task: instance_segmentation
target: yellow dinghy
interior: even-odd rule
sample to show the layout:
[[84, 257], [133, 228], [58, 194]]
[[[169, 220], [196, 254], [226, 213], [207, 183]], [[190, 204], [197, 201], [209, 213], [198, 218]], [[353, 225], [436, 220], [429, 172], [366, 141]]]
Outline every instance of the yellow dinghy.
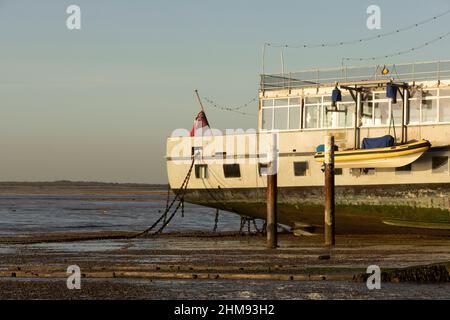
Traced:
[[[395, 146], [380, 148], [336, 151], [334, 151], [335, 161], [335, 167], [340, 168], [380, 168], [401, 167], [410, 164], [416, 160], [432, 146], [428, 140], [421, 140]], [[317, 162], [324, 162], [324, 152], [317, 152], [314, 157]]]

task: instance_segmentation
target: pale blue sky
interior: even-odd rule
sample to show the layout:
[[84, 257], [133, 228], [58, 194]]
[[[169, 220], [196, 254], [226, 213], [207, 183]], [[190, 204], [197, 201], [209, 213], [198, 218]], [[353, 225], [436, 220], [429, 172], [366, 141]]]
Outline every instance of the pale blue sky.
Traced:
[[[352, 1], [156, 1], [94, 0], [86, 1], [40, 0], [0, 1], [0, 181], [48, 181], [65, 179], [78, 180], [124, 182], [165, 183], [165, 140], [174, 128], [190, 128], [198, 108], [193, 93], [194, 89], [224, 105], [237, 106], [256, 96], [261, 66], [261, 48], [264, 42], [302, 43], [352, 39], [369, 36], [420, 21], [450, 8], [449, 0], [415, 1], [356, 0]], [[296, 50], [292, 49], [285, 51], [285, 70], [292, 71], [308, 68], [339, 66], [342, 56], [368, 56], [394, 52], [418, 45], [450, 30], [449, 16], [417, 29], [387, 38], [358, 45], [339, 48]], [[206, 104], [208, 117], [212, 126], [220, 128], [250, 128], [256, 126], [256, 117], [243, 116], [210, 108]], [[376, 63], [394, 63], [424, 60], [450, 59], [450, 38], [415, 53]], [[80, 5], [82, 12], [82, 30], [70, 32], [65, 26], [67, 6], [71, 4]], [[380, 5], [382, 12], [382, 31], [371, 31], [366, 28], [366, 8], [372, 4]], [[267, 53], [267, 70], [280, 72], [279, 49], [270, 49]], [[256, 102], [245, 111], [256, 114]]]

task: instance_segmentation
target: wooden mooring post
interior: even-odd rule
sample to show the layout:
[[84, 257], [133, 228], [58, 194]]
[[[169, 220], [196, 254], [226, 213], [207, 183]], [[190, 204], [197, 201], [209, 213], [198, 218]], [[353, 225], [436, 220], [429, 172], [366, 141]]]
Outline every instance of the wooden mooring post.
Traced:
[[324, 230], [325, 238], [325, 245], [330, 246], [335, 246], [335, 188], [334, 165], [334, 137], [330, 135], [325, 136], [324, 150], [325, 154], [324, 158], [325, 174], [325, 203], [324, 218], [325, 226]]
[[271, 148], [268, 153], [267, 178], [267, 244], [267, 248], [272, 249], [277, 248], [277, 185], [277, 160], [278, 156], [277, 145], [277, 135], [272, 134], [270, 147]]

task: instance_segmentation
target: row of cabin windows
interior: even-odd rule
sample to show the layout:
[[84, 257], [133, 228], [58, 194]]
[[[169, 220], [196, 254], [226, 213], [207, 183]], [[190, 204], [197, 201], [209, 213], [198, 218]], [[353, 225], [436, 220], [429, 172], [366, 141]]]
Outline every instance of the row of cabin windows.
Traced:
[[[241, 177], [240, 166], [239, 164], [224, 164], [223, 167], [223, 171], [225, 178], [239, 178]], [[195, 177], [199, 179], [203, 179], [208, 178], [209, 174], [208, 173], [208, 166], [205, 164], [199, 164], [195, 165]]]
[[[444, 156], [435, 156], [431, 158], [432, 169], [432, 173], [448, 173], [449, 171], [448, 157]], [[223, 164], [223, 172], [225, 178], [241, 178], [240, 164]], [[293, 168], [294, 176], [307, 176], [309, 169], [308, 161], [298, 161], [293, 163]], [[195, 167], [195, 176], [199, 179], [204, 179], [208, 178], [208, 166], [205, 164], [197, 164]], [[367, 174], [365, 175], [375, 174], [375, 169], [371, 168], [364, 169], [351, 169], [350, 172], [352, 175], [356, 175]], [[410, 173], [413, 165], [409, 164], [405, 166], [396, 168], [395, 169], [396, 174]], [[259, 162], [258, 167], [259, 176], [267, 176], [267, 164]], [[335, 168], [335, 175], [343, 175], [343, 168]]]
[[[239, 164], [223, 164], [223, 172], [225, 178], [241, 178], [240, 166]], [[300, 161], [298, 162], [293, 162], [293, 166], [294, 176], [304, 176], [308, 175], [308, 171], [309, 169], [307, 161]], [[195, 177], [199, 179], [204, 179], [209, 177], [207, 164], [195, 164]], [[266, 176], [268, 166], [264, 163], [259, 163], [258, 168], [259, 176]], [[342, 175], [343, 172], [341, 168], [335, 168], [335, 175]]]
[[[327, 95], [322, 96], [306, 97], [302, 100], [298, 98], [268, 99], [262, 100], [262, 130], [297, 130], [301, 128], [309, 129], [318, 128], [354, 128], [355, 103], [350, 95], [342, 95], [342, 101], [337, 103], [337, 109], [342, 112], [328, 112], [331, 107], [331, 98]], [[409, 100], [409, 115], [407, 124], [450, 122], [450, 88], [439, 88], [441, 89], [418, 90], [411, 90]], [[361, 126], [372, 126], [389, 125], [393, 119], [394, 124], [401, 125], [403, 102], [399, 95], [396, 105], [392, 103], [390, 98], [386, 98], [384, 91], [368, 93], [362, 97], [361, 114]], [[299, 125], [303, 117], [303, 126]]]

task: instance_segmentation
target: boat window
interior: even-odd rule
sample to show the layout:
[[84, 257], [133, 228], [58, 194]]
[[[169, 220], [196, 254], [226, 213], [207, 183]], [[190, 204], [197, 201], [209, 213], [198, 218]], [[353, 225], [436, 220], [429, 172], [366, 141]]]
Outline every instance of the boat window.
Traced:
[[301, 102], [301, 98], [297, 97], [288, 98], [268, 99], [262, 100], [262, 119], [261, 128], [264, 130], [283, 130], [300, 129], [300, 118]]
[[305, 128], [318, 128], [319, 112], [319, 105], [305, 105]]
[[267, 130], [271, 130], [272, 128], [272, 119], [273, 109], [264, 109], [263, 107], [262, 112], [262, 129]]
[[400, 167], [396, 167], [395, 169], [395, 173], [398, 174], [406, 173], [410, 173], [412, 169], [412, 165], [410, 164]]
[[339, 122], [338, 127], [352, 127], [354, 123], [353, 121], [354, 117], [355, 109], [355, 104], [353, 103], [338, 103], [337, 106], [338, 106], [338, 110], [343, 111], [347, 111], [345, 112], [339, 112]]
[[437, 107], [438, 103], [437, 96], [437, 90], [424, 90], [422, 93], [422, 102], [421, 100], [422, 109], [421, 122], [436, 122], [437, 120]]
[[[303, 111], [304, 125], [303, 127], [307, 129], [316, 128], [338, 128], [353, 127], [355, 105], [351, 95], [342, 95], [342, 101], [337, 103], [338, 110], [347, 111], [347, 113], [341, 112], [326, 112], [331, 106], [331, 96], [327, 94], [320, 96], [308, 96], [304, 98], [304, 107]], [[298, 97], [286, 97], [288, 98], [266, 99], [262, 100], [261, 130], [297, 130], [301, 128], [302, 110], [302, 98]]]
[[324, 98], [324, 102], [322, 106], [322, 120], [321, 127], [326, 128], [337, 128], [339, 124], [339, 113], [337, 112], [329, 111], [332, 110], [331, 106], [331, 102], [325, 102], [325, 100], [330, 100]]
[[307, 174], [308, 167], [308, 163], [307, 161], [303, 161], [301, 162], [295, 162], [293, 163], [294, 169], [294, 175], [297, 176], [306, 176]]
[[240, 166], [239, 164], [224, 164], [223, 167], [224, 174], [225, 178], [237, 178], [241, 177]]
[[362, 105], [362, 124], [367, 126], [368, 125], [373, 125], [373, 105], [372, 103], [368, 101], [364, 101]]
[[296, 105], [300, 106], [301, 102], [301, 99], [299, 98], [289, 98], [289, 104], [290, 106], [295, 105]]
[[449, 97], [450, 99], [450, 88], [446, 87], [448, 88], [443, 88], [439, 89], [439, 96], [442, 97]]
[[262, 106], [265, 107], [273, 107], [273, 99], [266, 99], [262, 101]]
[[206, 164], [196, 164], [195, 167], [195, 177], [198, 179], [203, 179], [208, 178], [208, 168]]
[[443, 97], [445, 98], [440, 97], [439, 102], [439, 121], [442, 122], [450, 122], [450, 97]]
[[448, 157], [442, 156], [434, 156], [436, 157], [432, 157], [432, 172], [435, 173], [448, 173]]
[[288, 99], [286, 98], [284, 99], [277, 99], [273, 100], [275, 101], [275, 104], [273, 105], [278, 106], [288, 106]]
[[329, 103], [331, 106], [331, 95], [326, 95], [322, 96], [323, 103]]
[[420, 121], [420, 116], [421, 102], [421, 98], [412, 98], [410, 99], [409, 100], [409, 109], [410, 107], [409, 116], [409, 123], [419, 123]]
[[409, 114], [409, 123], [427, 123], [446, 122], [450, 122], [450, 89], [446, 87], [438, 90], [434, 89], [430, 90], [411, 90], [411, 97], [409, 100], [410, 109]]
[[300, 106], [294, 106], [289, 108], [289, 129], [299, 129], [300, 127]]
[[[386, 98], [385, 92], [374, 92], [369, 94], [363, 99], [362, 104], [362, 126], [372, 126], [389, 125], [391, 122], [391, 115], [393, 115], [395, 125], [400, 125], [402, 120], [403, 100], [399, 97], [394, 105], [389, 98]], [[415, 117], [414, 113], [412, 116]]]
[[288, 129], [288, 122], [287, 124], [288, 118], [288, 107], [283, 107], [279, 108], [275, 108], [274, 111], [274, 124], [273, 129], [278, 130], [284, 130]]
[[422, 103], [422, 114], [421, 118], [422, 122], [436, 122], [437, 118], [437, 99], [423, 99], [421, 105]]
[[433, 98], [437, 98], [438, 92], [438, 90], [436, 89], [430, 89], [426, 90], [423, 90], [422, 93], [422, 98], [433, 99]]
[[321, 97], [305, 97], [305, 104], [320, 104], [321, 102]]
[[305, 97], [305, 108], [304, 106], [305, 112], [305, 128], [318, 128], [320, 127], [319, 123], [320, 113], [322, 97]]
[[374, 117], [375, 125], [384, 125], [389, 124], [389, 103], [390, 102], [386, 101], [379, 102], [375, 100], [373, 103], [374, 111]]
[[260, 163], [259, 162], [258, 167], [259, 176], [267, 176], [267, 170], [268, 166], [267, 163]]
[[402, 123], [403, 104], [403, 100], [401, 99], [397, 99], [397, 103], [395, 104], [391, 104], [392, 112], [394, 119], [394, 124], [397, 125], [401, 125]]
[[449, 87], [439, 88], [439, 122], [450, 122], [450, 89]]

